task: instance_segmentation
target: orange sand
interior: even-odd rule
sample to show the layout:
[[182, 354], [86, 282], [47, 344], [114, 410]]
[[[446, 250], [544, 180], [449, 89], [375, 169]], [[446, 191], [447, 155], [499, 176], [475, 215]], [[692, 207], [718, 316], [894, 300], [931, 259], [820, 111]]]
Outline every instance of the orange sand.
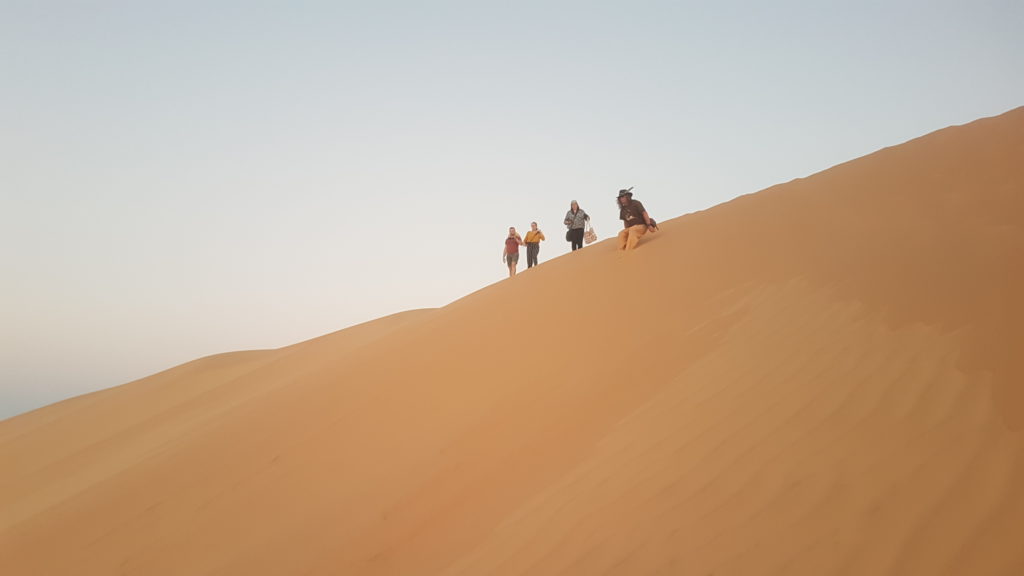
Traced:
[[202, 359], [124, 386], [92, 394], [0, 422], [0, 575], [562, 574], [1024, 574], [1024, 107], [1004, 115], [945, 130], [709, 210], [668, 221], [634, 253], [622, 255], [607, 240], [470, 295], [442, 309], [399, 314], [280, 350], [233, 353]]

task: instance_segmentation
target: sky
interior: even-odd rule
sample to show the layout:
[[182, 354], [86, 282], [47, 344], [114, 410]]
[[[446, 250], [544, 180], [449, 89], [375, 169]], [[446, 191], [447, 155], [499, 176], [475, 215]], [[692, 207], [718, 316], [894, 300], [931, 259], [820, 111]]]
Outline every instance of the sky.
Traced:
[[0, 0], [0, 419], [75, 395], [122, 384], [212, 353], [285, 346], [403, 310], [441, 306], [507, 277], [500, 257], [507, 228], [537, 221], [548, 236], [540, 251], [541, 263], [569, 252], [561, 222], [571, 200], [578, 200], [604, 239], [621, 229], [613, 199], [618, 189], [630, 187], [658, 221], [704, 209], [937, 130], [1024, 106], [1024, 3], [1014, 0], [839, 2], [534, 1], [196, 2]]

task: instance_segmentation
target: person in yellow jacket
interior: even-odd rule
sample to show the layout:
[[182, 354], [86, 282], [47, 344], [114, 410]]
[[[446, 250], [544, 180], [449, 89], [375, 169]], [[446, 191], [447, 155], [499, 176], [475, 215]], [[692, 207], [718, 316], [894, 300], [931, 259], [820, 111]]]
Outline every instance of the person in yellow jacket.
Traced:
[[538, 264], [538, 258], [540, 243], [546, 239], [542, 231], [539, 230], [536, 222], [531, 222], [531, 230], [527, 232], [524, 242], [527, 249], [527, 257], [528, 269]]

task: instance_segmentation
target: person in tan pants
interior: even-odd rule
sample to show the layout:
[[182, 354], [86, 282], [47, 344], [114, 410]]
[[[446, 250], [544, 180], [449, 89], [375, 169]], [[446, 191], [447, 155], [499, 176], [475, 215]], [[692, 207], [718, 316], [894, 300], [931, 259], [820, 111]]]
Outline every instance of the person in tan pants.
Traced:
[[624, 224], [624, 228], [618, 235], [618, 250], [631, 250], [635, 248], [643, 236], [649, 231], [655, 231], [656, 227], [640, 201], [632, 199], [632, 188], [619, 191], [617, 199], [620, 209], [620, 218]]

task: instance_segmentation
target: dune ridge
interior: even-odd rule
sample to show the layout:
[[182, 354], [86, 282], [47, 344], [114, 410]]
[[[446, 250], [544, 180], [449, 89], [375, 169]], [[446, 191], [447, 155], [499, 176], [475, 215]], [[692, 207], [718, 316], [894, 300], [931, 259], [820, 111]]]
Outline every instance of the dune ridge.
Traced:
[[622, 254], [604, 241], [467, 296], [443, 308], [400, 314], [279, 350], [234, 353], [203, 359], [145, 379], [0, 422], [0, 574], [1024, 574], [1020, 529], [1024, 524], [1024, 305], [1024, 107], [999, 116], [952, 127], [707, 210], [664, 222], [634, 253]]

